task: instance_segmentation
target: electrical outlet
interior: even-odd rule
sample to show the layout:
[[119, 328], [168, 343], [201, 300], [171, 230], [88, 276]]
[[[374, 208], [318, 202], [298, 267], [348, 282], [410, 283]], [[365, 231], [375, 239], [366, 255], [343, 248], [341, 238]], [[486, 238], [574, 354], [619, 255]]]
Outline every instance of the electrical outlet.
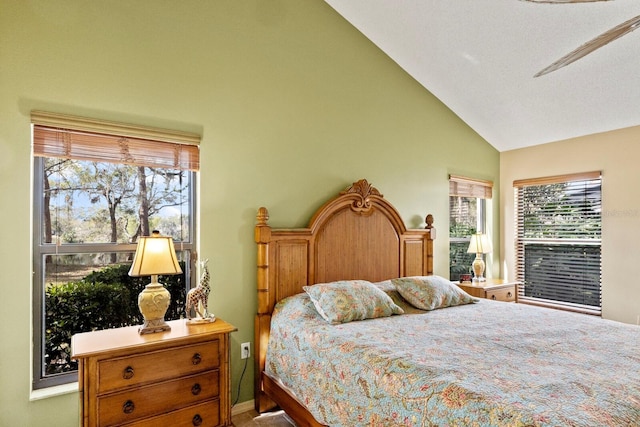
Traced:
[[245, 359], [250, 357], [250, 343], [248, 342], [246, 342], [241, 344], [241, 359]]

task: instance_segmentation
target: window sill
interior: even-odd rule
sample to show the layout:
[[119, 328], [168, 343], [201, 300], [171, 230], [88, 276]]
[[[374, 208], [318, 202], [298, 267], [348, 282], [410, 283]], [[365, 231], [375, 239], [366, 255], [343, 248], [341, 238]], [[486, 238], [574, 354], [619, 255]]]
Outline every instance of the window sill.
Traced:
[[45, 399], [52, 397], [74, 393], [78, 393], [78, 382], [74, 382], [70, 383], [36, 390], [31, 390], [30, 397], [30, 401], [35, 401]]

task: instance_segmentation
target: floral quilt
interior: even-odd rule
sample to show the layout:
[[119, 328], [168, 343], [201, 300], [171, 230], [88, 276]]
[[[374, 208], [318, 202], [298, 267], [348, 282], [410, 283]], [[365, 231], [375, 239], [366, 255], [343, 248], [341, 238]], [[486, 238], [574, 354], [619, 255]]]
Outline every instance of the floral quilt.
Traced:
[[519, 304], [482, 300], [475, 304], [444, 308], [428, 312], [413, 309], [404, 302], [405, 314], [333, 325], [321, 318], [307, 294], [299, 294], [279, 302], [273, 314], [266, 368], [267, 374], [279, 380], [297, 396], [319, 422], [332, 426], [595, 426], [640, 426], [640, 327], [577, 314]]

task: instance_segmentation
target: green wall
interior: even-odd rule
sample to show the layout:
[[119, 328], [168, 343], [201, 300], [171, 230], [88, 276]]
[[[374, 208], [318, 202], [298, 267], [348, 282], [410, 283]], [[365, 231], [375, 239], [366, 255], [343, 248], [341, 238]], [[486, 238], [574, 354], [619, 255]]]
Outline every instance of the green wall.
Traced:
[[[256, 309], [254, 223], [257, 207], [268, 206], [273, 226], [304, 226], [316, 207], [354, 181], [365, 177], [397, 206], [408, 227], [421, 227], [426, 213], [433, 213], [437, 230], [435, 273], [447, 276], [448, 173], [454, 173], [499, 181], [499, 153], [321, 0], [188, 0], [90, 1], [68, 0], [0, 0], [0, 237], [0, 284], [3, 294], [0, 371], [0, 426], [77, 426], [77, 392], [39, 400], [30, 400], [31, 332], [31, 269], [30, 222], [31, 204], [30, 111], [35, 109], [200, 133], [202, 137], [200, 188], [200, 254], [209, 261], [212, 278], [211, 306], [215, 314], [239, 327], [232, 337], [232, 377], [234, 399], [243, 365], [239, 357], [239, 343], [253, 339], [253, 317]], [[253, 398], [251, 362], [241, 385], [240, 403]], [[498, 243], [497, 218], [491, 218]]]

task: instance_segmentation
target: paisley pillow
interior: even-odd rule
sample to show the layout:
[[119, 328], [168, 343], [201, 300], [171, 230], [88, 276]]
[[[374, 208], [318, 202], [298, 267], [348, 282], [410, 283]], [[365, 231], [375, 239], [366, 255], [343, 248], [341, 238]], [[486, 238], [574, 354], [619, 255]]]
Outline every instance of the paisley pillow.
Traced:
[[415, 307], [424, 310], [429, 310], [472, 303], [480, 301], [465, 292], [457, 286], [445, 278], [438, 276], [415, 276], [392, 279], [392, 282], [402, 297]]
[[332, 324], [337, 324], [360, 320], [390, 316], [394, 314], [403, 314], [404, 312], [386, 293], [368, 281], [360, 280], [349, 280], [318, 284], [302, 287], [309, 296], [319, 314], [327, 321]]

